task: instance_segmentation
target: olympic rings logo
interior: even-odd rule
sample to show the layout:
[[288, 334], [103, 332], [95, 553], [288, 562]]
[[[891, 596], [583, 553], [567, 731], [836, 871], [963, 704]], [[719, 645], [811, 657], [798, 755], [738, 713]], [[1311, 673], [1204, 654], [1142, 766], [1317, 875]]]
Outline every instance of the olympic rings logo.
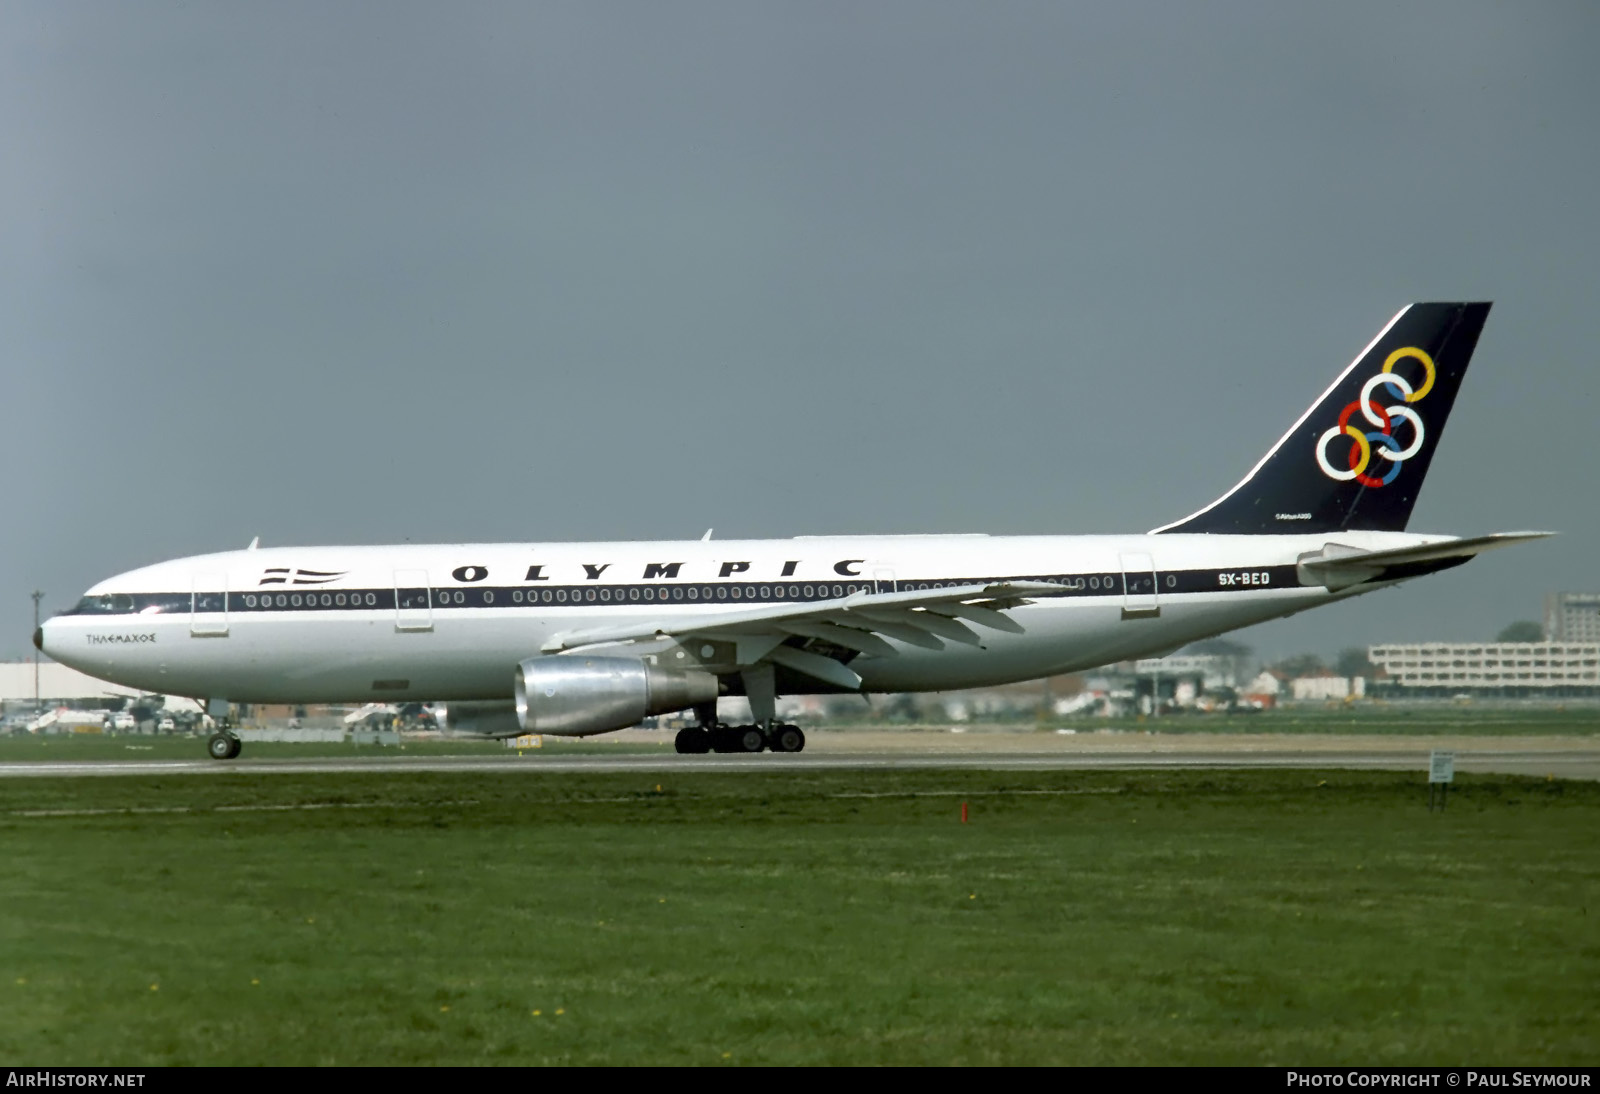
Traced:
[[[1403, 347], [1388, 355], [1381, 372], [1365, 381], [1358, 400], [1344, 407], [1336, 425], [1322, 434], [1316, 446], [1317, 463], [1325, 475], [1336, 481], [1356, 481], [1367, 487], [1382, 487], [1395, 480], [1404, 461], [1418, 453], [1425, 439], [1425, 429], [1420, 416], [1407, 405], [1380, 406], [1372, 397], [1379, 386], [1386, 387], [1406, 404], [1419, 403], [1431, 390], [1437, 377], [1433, 359], [1419, 347]], [[1341, 435], [1351, 439], [1347, 469], [1336, 469], [1328, 458], [1328, 445]], [[1393, 371], [1397, 362], [1409, 358], [1416, 360], [1425, 369], [1422, 383], [1417, 387]], [[1393, 432], [1397, 420], [1409, 422], [1414, 435], [1409, 445], [1402, 447]], [[1351, 419], [1357, 411], [1376, 429], [1368, 431], [1351, 424]], [[1375, 462], [1374, 457], [1387, 461], [1387, 465]], [[1368, 474], [1369, 469], [1383, 474]]]

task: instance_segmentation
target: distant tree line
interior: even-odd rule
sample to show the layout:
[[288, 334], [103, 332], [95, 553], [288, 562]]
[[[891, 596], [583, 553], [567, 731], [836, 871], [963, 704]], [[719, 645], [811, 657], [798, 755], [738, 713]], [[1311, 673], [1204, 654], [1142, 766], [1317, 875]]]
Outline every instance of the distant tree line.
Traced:
[[1539, 642], [1544, 640], [1544, 631], [1541, 624], [1531, 621], [1524, 620], [1511, 623], [1502, 629], [1496, 636], [1496, 641], [1503, 643], [1528, 642]]

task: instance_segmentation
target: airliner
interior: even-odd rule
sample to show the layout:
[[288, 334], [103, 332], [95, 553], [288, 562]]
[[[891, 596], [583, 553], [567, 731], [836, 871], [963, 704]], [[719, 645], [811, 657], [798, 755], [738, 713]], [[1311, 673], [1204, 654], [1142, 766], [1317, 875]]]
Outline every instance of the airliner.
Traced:
[[[1199, 511], [1144, 534], [1035, 536], [915, 535], [688, 541], [249, 548], [170, 561], [120, 574], [89, 589], [75, 608], [49, 619], [33, 636], [42, 652], [88, 674], [143, 691], [196, 697], [223, 720], [239, 703], [431, 703], [452, 732], [493, 739], [532, 733], [582, 737], [631, 727], [650, 716], [692, 710], [696, 724], [677, 733], [678, 752], [800, 752], [805, 732], [774, 717], [778, 695], [952, 690], [1017, 682], [1173, 651], [1195, 640], [1339, 601], [1462, 564], [1483, 551], [1551, 534], [1514, 531], [1466, 538], [1408, 532], [1405, 528], [1488, 313], [1489, 303], [1418, 303], [1399, 312], [1232, 489]], [[743, 695], [755, 722], [728, 726], [717, 717], [719, 699]], [[219, 761], [240, 755], [240, 740], [225, 719], [207, 749]]]

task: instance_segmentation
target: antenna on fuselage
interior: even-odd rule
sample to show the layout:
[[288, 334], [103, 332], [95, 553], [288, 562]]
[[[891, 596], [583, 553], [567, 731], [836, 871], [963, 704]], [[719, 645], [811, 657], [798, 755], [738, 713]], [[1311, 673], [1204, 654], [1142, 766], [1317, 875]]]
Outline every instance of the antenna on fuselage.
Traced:
[[714, 529], [709, 527], [701, 538], [702, 542], [711, 540]]
[[255, 536], [246, 549], [249, 551], [253, 551], [258, 549], [260, 536]]

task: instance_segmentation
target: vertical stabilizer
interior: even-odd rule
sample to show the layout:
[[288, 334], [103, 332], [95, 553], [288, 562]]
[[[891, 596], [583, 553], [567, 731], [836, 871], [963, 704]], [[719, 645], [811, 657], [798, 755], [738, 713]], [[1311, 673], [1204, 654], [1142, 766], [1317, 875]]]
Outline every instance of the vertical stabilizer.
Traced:
[[1156, 533], [1276, 534], [1357, 530], [1404, 531], [1491, 305], [1487, 303], [1417, 303], [1401, 311], [1236, 487], [1210, 505], [1183, 520], [1152, 530]]

